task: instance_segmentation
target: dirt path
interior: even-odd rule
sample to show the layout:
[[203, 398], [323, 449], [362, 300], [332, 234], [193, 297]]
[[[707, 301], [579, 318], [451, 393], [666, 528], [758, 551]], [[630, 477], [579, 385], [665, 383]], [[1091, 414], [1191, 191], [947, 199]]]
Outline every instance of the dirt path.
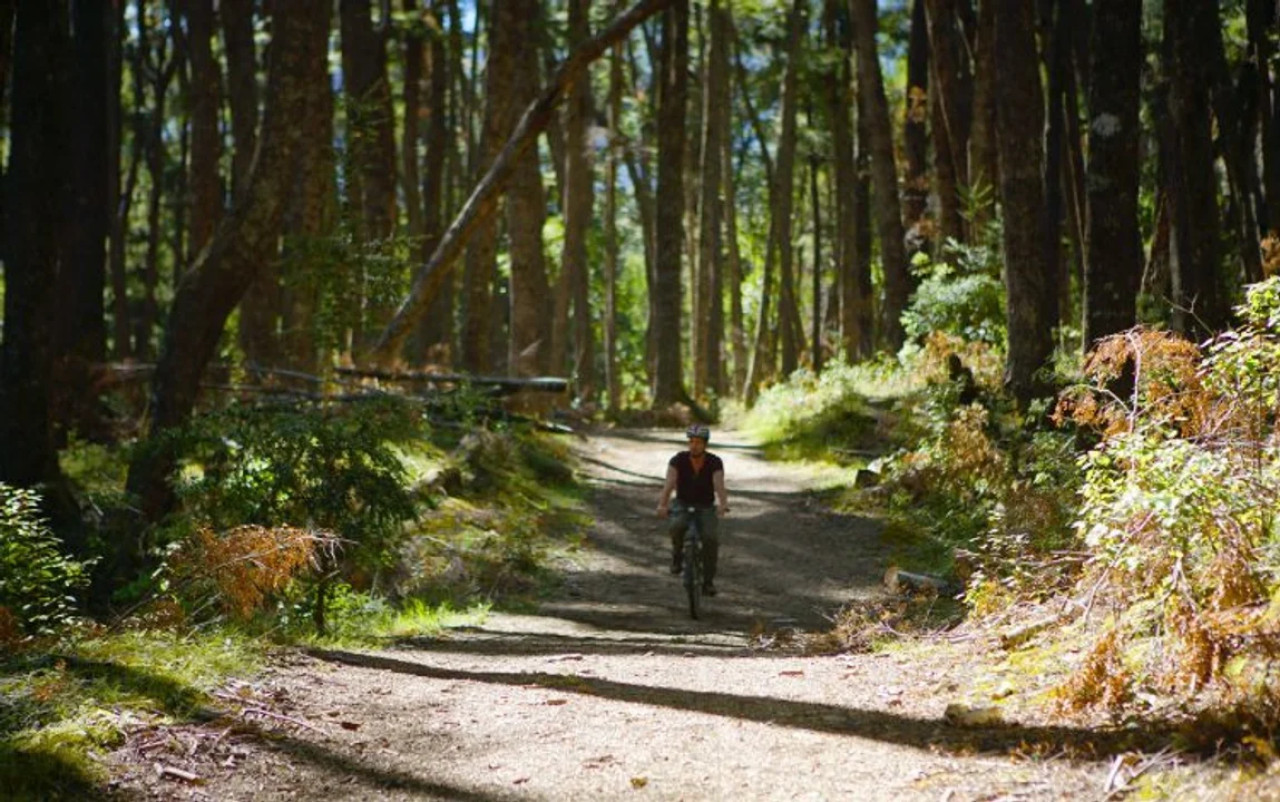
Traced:
[[294, 723], [275, 718], [271, 739], [228, 739], [214, 761], [191, 765], [206, 784], [128, 777], [122, 786], [155, 798], [263, 799], [858, 799], [997, 799], [1096, 798], [1107, 777], [1107, 763], [1046, 759], [1085, 733], [1044, 727], [952, 728], [942, 713], [971, 670], [971, 643], [868, 655], [808, 656], [782, 649], [760, 649], [748, 633], [822, 627], [825, 615], [850, 598], [874, 594], [882, 566], [874, 521], [835, 516], [818, 509], [806, 492], [821, 478], [811, 471], [766, 462], [742, 441], [717, 437], [712, 449], [725, 459], [733, 512], [723, 525], [720, 589], [700, 623], [688, 620], [677, 580], [665, 574], [666, 544], [653, 510], [666, 459], [681, 443], [667, 434], [632, 432], [593, 437], [579, 447], [592, 484], [596, 524], [561, 593], [530, 615], [494, 614], [477, 630], [456, 632], [451, 638], [376, 653], [318, 652], [276, 669], [252, 691], [270, 698]]

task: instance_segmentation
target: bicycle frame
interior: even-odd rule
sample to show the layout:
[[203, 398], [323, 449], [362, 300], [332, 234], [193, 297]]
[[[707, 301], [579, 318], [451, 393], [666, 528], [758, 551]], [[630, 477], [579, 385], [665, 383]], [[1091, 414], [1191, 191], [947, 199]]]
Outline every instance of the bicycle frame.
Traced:
[[672, 509], [672, 515], [680, 515], [685, 517], [687, 523], [684, 538], [682, 580], [688, 599], [691, 618], [696, 619], [700, 618], [703, 582], [703, 561], [701, 537], [701, 526], [698, 514], [699, 508], [681, 505]]

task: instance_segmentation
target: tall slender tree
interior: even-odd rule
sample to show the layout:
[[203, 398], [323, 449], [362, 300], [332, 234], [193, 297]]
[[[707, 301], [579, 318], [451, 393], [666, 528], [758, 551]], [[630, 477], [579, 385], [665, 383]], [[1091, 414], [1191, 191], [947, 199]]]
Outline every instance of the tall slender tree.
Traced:
[[901, 346], [904, 338], [901, 316], [906, 307], [912, 286], [904, 244], [904, 229], [898, 187], [891, 123], [876, 43], [878, 20], [876, 0], [851, 0], [851, 10], [858, 70], [860, 116], [865, 118], [872, 178], [876, 198], [875, 217], [880, 243], [880, 252], [884, 275], [884, 303], [881, 313], [881, 337], [883, 344], [894, 350]]
[[[591, 317], [589, 286], [591, 277], [588, 260], [587, 239], [593, 216], [594, 164], [588, 136], [593, 104], [589, 80], [579, 80], [571, 87], [565, 106], [564, 124], [566, 133], [564, 214], [565, 236], [561, 270], [572, 288], [573, 326], [573, 375], [576, 381], [576, 396], [585, 402], [595, 396], [595, 353]], [[568, 17], [568, 33], [571, 47], [576, 47], [590, 37], [590, 0], [569, 0]]]
[[1084, 343], [1087, 348], [1100, 338], [1126, 330], [1136, 323], [1136, 303], [1142, 268], [1142, 253], [1138, 223], [1140, 78], [1143, 58], [1141, 35], [1142, 0], [1099, 0], [1094, 7], [1090, 42], [1089, 133], [1089, 154], [1087, 166], [1087, 240], [1089, 244], [1084, 279]]
[[684, 400], [686, 396], [681, 359], [681, 283], [684, 230], [684, 164], [685, 154], [688, 70], [689, 0], [675, 0], [662, 16], [662, 37], [658, 64], [659, 88], [657, 123], [658, 167], [657, 196], [663, 200], [656, 207], [656, 284], [654, 288], [657, 320], [654, 404], [661, 406]]
[[1053, 350], [1053, 331], [1058, 323], [1055, 275], [1045, 255], [1046, 217], [1044, 198], [1044, 98], [1038, 71], [1027, 67], [1038, 62], [1034, 10], [1022, 0], [996, 0], [995, 37], [996, 102], [1001, 204], [1003, 212], [1003, 246], [1008, 342], [1006, 385], [1022, 406], [1046, 388], [1041, 373]]

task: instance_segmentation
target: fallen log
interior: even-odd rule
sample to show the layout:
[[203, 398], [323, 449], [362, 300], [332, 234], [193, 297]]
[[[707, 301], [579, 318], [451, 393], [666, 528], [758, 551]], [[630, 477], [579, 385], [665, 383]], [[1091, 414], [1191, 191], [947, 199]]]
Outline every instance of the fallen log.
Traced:
[[418, 371], [401, 371], [378, 369], [347, 367], [337, 367], [336, 372], [342, 375], [363, 378], [372, 378], [386, 381], [419, 384], [462, 384], [497, 388], [507, 394], [523, 390], [536, 392], [563, 393], [568, 390], [568, 379], [556, 377], [531, 377], [527, 378], [515, 377], [483, 376], [455, 373], [441, 373]]
[[896, 566], [890, 566], [886, 572], [883, 581], [886, 588], [892, 593], [898, 594], [913, 593], [935, 593], [939, 595], [953, 595], [961, 589], [955, 584], [939, 577], [903, 571]]

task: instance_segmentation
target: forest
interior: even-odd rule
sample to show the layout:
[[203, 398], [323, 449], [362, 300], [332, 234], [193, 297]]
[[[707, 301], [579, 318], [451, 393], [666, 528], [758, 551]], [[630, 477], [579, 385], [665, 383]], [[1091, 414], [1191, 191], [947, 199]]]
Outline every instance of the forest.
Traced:
[[525, 604], [565, 582], [554, 555], [591, 547], [600, 491], [572, 433], [680, 431], [694, 421], [745, 434], [770, 460], [839, 472], [815, 497], [833, 513], [879, 520], [874, 570], [901, 577], [873, 606], [840, 606], [807, 637], [836, 652], [872, 649], [890, 631], [909, 640], [969, 626], [1015, 650], [1032, 641], [1078, 654], [1053, 680], [1046, 714], [1070, 721], [1140, 720], [1147, 755], [1197, 729], [1186, 754], [1233, 748], [1259, 790], [1279, 776], [1280, 532], [1273, 511], [1280, 494], [1280, 2], [1264, 0], [0, 0], [0, 691], [0, 757], [24, 769], [32, 798], [98, 787], [96, 769], [54, 763], [41, 671], [111, 664], [132, 648], [148, 664], [212, 631], [248, 641], [336, 644], [417, 626], [438, 635], [445, 610]]

